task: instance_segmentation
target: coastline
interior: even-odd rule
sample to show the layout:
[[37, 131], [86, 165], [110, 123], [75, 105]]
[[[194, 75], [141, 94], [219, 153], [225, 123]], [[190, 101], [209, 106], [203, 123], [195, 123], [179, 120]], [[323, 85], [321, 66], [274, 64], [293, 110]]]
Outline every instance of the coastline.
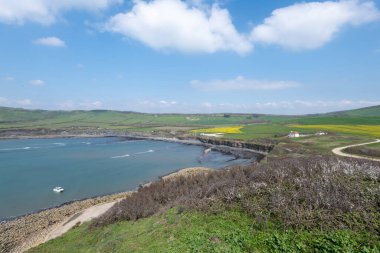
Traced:
[[249, 159], [254, 158], [258, 161], [262, 159], [273, 149], [274, 145], [270, 144], [249, 143], [244, 141], [232, 140], [228, 141], [219, 139], [182, 136], [173, 136], [169, 137], [161, 136], [157, 136], [149, 134], [133, 133], [124, 133], [113, 131], [103, 131], [99, 132], [95, 131], [87, 131], [86, 133], [70, 132], [65, 131], [53, 134], [31, 134], [32, 132], [26, 135], [15, 134], [8, 136], [2, 136], [5, 132], [0, 131], [0, 140], [35, 139], [71, 138], [110, 138], [114, 137], [117, 138], [124, 138], [132, 140], [147, 140], [168, 142], [184, 144], [185, 145], [191, 145], [202, 146], [211, 150], [235, 156], [237, 158]]
[[49, 232], [66, 219], [77, 213], [97, 204], [105, 203], [115, 201], [129, 196], [133, 192], [129, 191], [130, 192], [124, 192], [92, 198], [70, 202], [34, 213], [22, 216], [9, 220], [4, 221], [0, 223], [0, 252], [21, 252], [38, 244]]
[[[129, 196], [133, 191], [114, 193], [80, 200], [76, 200], [64, 203], [58, 206], [36, 211], [22, 216], [14, 217], [0, 221], [0, 252], [22, 252], [43, 242], [47, 235], [64, 221], [78, 213], [96, 205], [113, 202]], [[56, 138], [92, 138], [115, 137], [139, 140], [147, 140], [171, 142], [179, 143], [189, 145], [205, 146], [205, 154], [212, 150], [227, 154], [233, 155], [237, 158], [251, 159], [252, 162], [259, 162], [264, 156], [263, 152], [249, 149], [249, 145], [242, 145], [242, 142], [232, 142], [235, 146], [227, 142], [220, 143], [220, 140], [213, 142], [208, 139], [204, 140], [197, 139], [169, 137], [145, 136], [126, 134], [122, 135], [118, 134], [91, 135], [87, 134], [69, 135], [32, 135], [12, 137], [6, 139], [39, 139], [43, 138], [47, 139]], [[176, 170], [168, 174], [160, 176], [157, 180], [168, 180], [173, 177], [178, 176], [190, 176], [196, 173], [208, 173], [208, 168], [197, 167], [195, 168], [184, 168]], [[139, 187], [145, 187], [152, 182], [149, 182]], [[5, 139], [0, 137], [0, 141]]]
[[[68, 223], [87, 210], [95, 206], [103, 204], [116, 202], [128, 197], [136, 191], [127, 191], [103, 196], [74, 201], [65, 203], [59, 206], [38, 211], [11, 219], [0, 222], [0, 252], [14, 253], [23, 252], [27, 250], [51, 239], [51, 235]], [[213, 169], [201, 167], [193, 167], [181, 169], [160, 177], [156, 180], [170, 180], [178, 176], [192, 176], [199, 173], [207, 173]], [[151, 182], [150, 182], [140, 186], [141, 187], [148, 187]]]
[[[79, 134], [61, 135], [55, 134], [53, 135], [22, 135], [5, 138], [0, 136], [0, 141], [5, 140], [39, 139], [70, 138], [123, 138], [131, 140], [147, 140], [167, 142], [178, 143], [186, 145], [190, 145], [201, 146], [205, 148], [203, 156], [207, 155], [209, 151], [214, 151], [234, 156], [236, 159], [240, 158], [250, 160], [253, 162], [259, 162], [263, 158], [258, 155], [262, 155], [265, 153], [242, 147], [234, 147], [218, 144], [216, 145], [196, 139], [192, 139], [188, 138], [186, 139], [174, 137], [164, 137], [136, 135], [132, 134], [118, 135], [101, 135]], [[107, 194], [104, 194], [82, 199], [77, 199], [63, 203], [58, 205], [36, 210], [22, 215], [10, 217], [0, 220], [0, 224], [34, 214], [56, 208], [71, 204], [71, 203], [85, 201], [91, 199], [105, 197], [123, 193], [124, 192], [115, 192]], [[173, 174], [177, 173], [188, 168], [178, 168], [164, 175], [159, 176], [158, 179], [161, 179]], [[141, 185], [146, 185], [148, 182]]]

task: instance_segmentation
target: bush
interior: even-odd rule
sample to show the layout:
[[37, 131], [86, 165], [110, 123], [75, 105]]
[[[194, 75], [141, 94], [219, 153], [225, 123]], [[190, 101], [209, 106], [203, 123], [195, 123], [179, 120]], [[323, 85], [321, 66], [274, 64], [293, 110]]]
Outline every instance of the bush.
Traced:
[[281, 159], [264, 164], [254, 164], [244, 167], [236, 167], [188, 177], [181, 177], [168, 181], [161, 180], [154, 182], [149, 186], [141, 188], [129, 197], [123, 200], [93, 222], [92, 226], [100, 226], [123, 220], [135, 220], [153, 215], [161, 210], [175, 206], [207, 212], [216, 213], [227, 208], [237, 208], [247, 213], [253, 218], [255, 226], [263, 228], [267, 227], [305, 229], [334, 230], [339, 229], [366, 230], [375, 235], [380, 233], [380, 170], [379, 163], [353, 159], [317, 156], [313, 157], [294, 159]]

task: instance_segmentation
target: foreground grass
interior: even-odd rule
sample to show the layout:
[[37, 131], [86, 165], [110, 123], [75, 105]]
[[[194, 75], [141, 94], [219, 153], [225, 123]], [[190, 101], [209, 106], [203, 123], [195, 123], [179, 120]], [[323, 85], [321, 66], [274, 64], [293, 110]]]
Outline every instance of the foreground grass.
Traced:
[[298, 230], [280, 230], [272, 228], [262, 228], [254, 224], [251, 218], [242, 212], [235, 210], [231, 210], [216, 214], [208, 214], [192, 211], [180, 212], [176, 209], [170, 209], [168, 212], [133, 222], [129, 221], [118, 222], [101, 228], [90, 229], [87, 224], [71, 230], [63, 236], [42, 245], [29, 251], [30, 253], [45, 252], [155, 252], [380, 252], [380, 243], [366, 231], [356, 232], [342, 230], [329, 232]]

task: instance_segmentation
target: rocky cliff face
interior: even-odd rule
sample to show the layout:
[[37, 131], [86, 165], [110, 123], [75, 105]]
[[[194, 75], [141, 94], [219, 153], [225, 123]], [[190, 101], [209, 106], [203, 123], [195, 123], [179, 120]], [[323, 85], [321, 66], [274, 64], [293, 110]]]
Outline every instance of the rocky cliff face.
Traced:
[[268, 153], [274, 148], [274, 144], [260, 144], [256, 143], [239, 141], [229, 140], [220, 139], [204, 138], [198, 138], [199, 141], [203, 143], [218, 146], [226, 146], [234, 148], [244, 149], [248, 149], [260, 153]]

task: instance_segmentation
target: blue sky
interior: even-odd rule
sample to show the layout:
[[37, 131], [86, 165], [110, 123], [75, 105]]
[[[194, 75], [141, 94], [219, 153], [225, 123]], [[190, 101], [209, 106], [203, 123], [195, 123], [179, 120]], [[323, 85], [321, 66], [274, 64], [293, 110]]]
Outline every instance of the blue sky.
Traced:
[[64, 110], [83, 109], [110, 109], [149, 112], [172, 112], [197, 113], [224, 112], [294, 114], [323, 112], [355, 108], [380, 104], [380, 2], [359, 0], [329, 1], [250, 1], [236, 0], [214, 1], [190, 0], [186, 1], [174, 0], [131, 1], [127, 0], [83, 0], [71, 1], [31, 0], [26, 3], [12, 0], [0, 0], [0, 106]]

